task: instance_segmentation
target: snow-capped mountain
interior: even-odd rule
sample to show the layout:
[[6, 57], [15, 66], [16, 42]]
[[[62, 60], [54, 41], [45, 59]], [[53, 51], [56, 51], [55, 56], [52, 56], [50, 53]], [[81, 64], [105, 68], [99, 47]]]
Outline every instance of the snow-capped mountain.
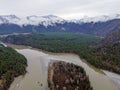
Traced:
[[22, 18], [18, 17], [14, 15], [4, 15], [0, 16], [0, 34], [4, 34], [19, 33], [28, 33], [35, 32], [33, 33], [46, 32], [73, 32], [89, 34], [96, 35], [104, 37], [105, 36], [111, 32], [120, 28], [120, 15], [118, 14], [114, 15], [106, 15], [94, 17], [85, 17], [81, 19], [77, 20], [71, 20], [69, 21], [53, 15], [42, 16], [38, 16], [32, 15], [34, 16], [29, 16]]
[[25, 26], [28, 25], [36, 25], [34, 26], [39, 25], [44, 25], [45, 27], [50, 26], [55, 26], [57, 24], [64, 24], [65, 22], [70, 23], [70, 22], [79, 24], [83, 23], [87, 23], [94, 22], [94, 23], [99, 22], [105, 22], [109, 20], [116, 19], [120, 19], [120, 14], [115, 14], [113, 15], [105, 15], [93, 17], [83, 17], [82, 19], [74, 20], [76, 19], [70, 20], [66, 20], [61, 18], [57, 16], [51, 15], [44, 16], [40, 16], [32, 15], [34, 16], [29, 16], [22, 18], [18, 17], [14, 15], [1, 15], [0, 18], [0, 24], [16, 24], [20, 26], [25, 25]]
[[21, 25], [19, 26], [26, 25], [39, 25], [40, 24], [46, 26], [46, 27], [50, 25], [51, 26], [55, 25], [57, 23], [61, 23], [61, 24], [67, 21], [65, 21], [65, 20], [59, 17], [53, 15], [43, 16], [38, 16], [32, 15], [34, 16], [29, 16], [22, 18], [20, 18], [14, 15], [4, 15], [0, 16], [0, 24], [7, 24], [5, 23], [10, 24], [12, 23], [13, 24]]
[[33, 15], [35, 16], [30, 16], [26, 17], [26, 22], [23, 24], [37, 25], [41, 24], [47, 27], [48, 26], [50, 25], [51, 26], [55, 25], [57, 23], [64, 23], [65, 21], [65, 20], [59, 17], [53, 15], [43, 16], [37, 16]]
[[82, 23], [86, 23], [95, 22], [93, 23], [100, 22], [104, 22], [115, 19], [120, 19], [120, 14], [115, 14], [111, 15], [103, 15], [94, 17], [90, 17], [86, 16], [81, 19], [76, 19], [78, 20], [75, 19], [70, 21], [72, 22], [81, 24]]
[[16, 23], [20, 21], [20, 18], [14, 15], [1, 15], [0, 18], [0, 24], [5, 23]]

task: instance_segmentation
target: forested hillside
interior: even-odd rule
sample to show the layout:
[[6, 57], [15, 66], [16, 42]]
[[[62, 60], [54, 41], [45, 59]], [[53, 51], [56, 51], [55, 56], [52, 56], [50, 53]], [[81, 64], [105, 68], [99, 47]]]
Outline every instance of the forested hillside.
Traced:
[[[119, 48], [120, 47], [116, 48], [116, 45], [114, 45], [114, 48], [106, 46], [104, 51], [103, 48], [101, 48], [97, 45], [100, 40], [102, 40], [98, 37], [93, 36], [89, 35], [82, 34], [70, 33], [44, 33], [42, 34], [37, 34], [21, 35], [17, 35], [9, 36], [3, 39], [3, 41], [8, 42], [6, 43], [11, 43], [19, 45], [26, 45], [31, 46], [35, 48], [37, 48], [48, 51], [53, 52], [62, 52], [75, 53], [79, 55], [82, 58], [86, 60], [93, 65], [99, 68], [105, 69], [111, 71], [118, 73], [120, 73], [120, 57]], [[114, 50], [114, 52], [111, 52], [112, 49], [115, 49]], [[103, 51], [102, 53], [102, 49]]]
[[114, 31], [107, 35], [100, 43], [101, 46], [111, 45], [116, 43], [120, 43], [120, 29], [118, 29]]
[[97, 54], [95, 55], [102, 56], [102, 58], [103, 62], [109, 66], [114, 68], [114, 71], [117, 70], [120, 72], [120, 29], [119, 29], [115, 31], [106, 36], [106, 38], [105, 38], [99, 43], [99, 47], [96, 52]]
[[6, 90], [10, 87], [9, 86], [14, 79], [14, 77], [24, 74], [25, 74], [26, 70], [27, 62], [25, 57], [18, 53], [16, 51], [9, 47], [5, 47], [2, 45], [0, 45], [0, 90]]

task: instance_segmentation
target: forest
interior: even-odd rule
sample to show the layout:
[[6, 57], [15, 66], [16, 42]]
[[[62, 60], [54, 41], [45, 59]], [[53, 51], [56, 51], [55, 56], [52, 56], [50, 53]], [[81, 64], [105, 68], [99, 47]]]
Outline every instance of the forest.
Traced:
[[24, 75], [26, 72], [27, 61], [25, 57], [24, 56], [20, 54], [16, 51], [13, 49], [9, 47], [5, 47], [2, 45], [0, 45], [0, 90], [7, 90], [14, 79], [14, 77], [16, 77], [20, 75]]
[[[49, 63], [48, 76], [48, 84], [49, 90], [93, 90], [93, 88], [91, 87], [89, 79], [85, 72], [85, 71], [82, 67], [75, 65], [71, 63], [67, 63], [63, 61], [54, 61]], [[51, 74], [52, 73], [54, 74]]]
[[[80, 58], [84, 59], [88, 62], [96, 67], [118, 73], [120, 74], [120, 62], [119, 58], [120, 56], [119, 54], [120, 52], [117, 52], [117, 54], [113, 53], [110, 53], [111, 48], [108, 46], [105, 47], [100, 49], [99, 45], [98, 44], [101, 40], [101, 38], [96, 36], [86, 34], [78, 33], [39, 33], [41, 34], [37, 34], [21, 35], [12, 35], [2, 39], [4, 40], [2, 41], [9, 43], [20, 45], [23, 45], [32, 46], [32, 47], [47, 51], [58, 53], [60, 52], [65, 53], [74, 53], [79, 55], [80, 57]], [[103, 49], [105, 49], [105, 51], [103, 52], [100, 51]]]

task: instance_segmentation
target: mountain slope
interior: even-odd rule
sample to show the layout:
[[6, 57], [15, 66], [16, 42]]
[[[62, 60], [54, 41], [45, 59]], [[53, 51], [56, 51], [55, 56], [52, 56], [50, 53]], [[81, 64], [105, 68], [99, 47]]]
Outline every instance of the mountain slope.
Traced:
[[104, 37], [110, 33], [120, 28], [120, 15], [115, 15], [114, 17], [106, 16], [101, 16], [101, 18], [99, 18], [95, 17], [91, 19], [89, 18], [84, 18], [83, 20], [79, 21], [68, 21], [56, 16], [51, 15], [45, 16], [30, 16], [22, 18], [20, 18], [14, 15], [10, 15], [5, 16], [0, 16], [0, 34], [5, 34], [17, 32], [15, 33], [22, 33], [27, 32], [32, 33], [30, 32], [34, 33], [43, 32], [69, 32], [90, 34], [99, 36]]
[[55, 25], [55, 23], [61, 23], [65, 22], [65, 20], [59, 17], [53, 15], [43, 16], [38, 16], [32, 15], [34, 16], [29, 16], [22, 18], [20, 18], [14, 15], [2, 15], [4, 16], [0, 16], [0, 24], [15, 24], [20, 26], [25, 25], [39, 25], [40, 24], [46, 26], [46, 27], [50, 25], [53, 26], [51, 25]]
[[101, 57], [101, 59], [103, 63], [103, 64], [108, 65], [111, 69], [111, 67], [114, 68], [110, 71], [116, 71], [114, 72], [120, 73], [120, 29], [119, 29], [115, 31], [106, 36], [106, 38], [104, 38], [100, 43], [100, 47], [97, 49], [96, 53], [98, 53], [96, 55]]
[[81, 19], [75, 19], [70, 21], [76, 23], [82, 24], [80, 23], [88, 23], [92, 22], [96, 23], [97, 22], [104, 22], [115, 19], [120, 19], [120, 14], [115, 14], [111, 15], [103, 15], [99, 16], [91, 17], [86, 16]]
[[118, 43], [120, 43], [120, 29], [116, 30], [113, 32], [107, 35], [100, 43], [105, 46], [106, 45]]
[[14, 15], [3, 15], [1, 16], [0, 17], [0, 24], [10, 23], [14, 23], [15, 24], [20, 21], [20, 18]]

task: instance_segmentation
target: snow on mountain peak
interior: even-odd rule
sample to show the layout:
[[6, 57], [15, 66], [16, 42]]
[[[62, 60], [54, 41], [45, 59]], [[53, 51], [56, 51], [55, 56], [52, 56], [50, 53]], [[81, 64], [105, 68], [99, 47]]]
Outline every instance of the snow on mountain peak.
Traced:
[[41, 16], [44, 18], [59, 18], [57, 16], [53, 15], [49, 15], [45, 16]]
[[1, 15], [0, 18], [0, 24], [8, 23], [17, 24], [21, 26], [24, 25], [37, 25], [41, 24], [47, 27], [47, 26], [51, 25], [52, 26], [56, 24], [57, 23], [64, 23], [65, 21], [65, 20], [59, 17], [52, 15], [42, 16], [38, 16], [34, 15], [25, 17], [24, 18], [20, 18], [14, 15]]
[[1, 15], [0, 18], [0, 24], [5, 23], [15, 23], [19, 21], [20, 19], [20, 18], [14, 15]]
[[65, 20], [59, 17], [52, 15], [42, 16], [38, 16], [32, 15], [34, 16], [29, 16], [27, 17], [28, 23], [26, 24], [34, 24], [32, 25], [36, 24], [39, 25], [37, 24], [42, 24], [47, 27], [47, 26], [51, 25], [51, 26], [56, 24], [54, 23], [63, 23]]
[[120, 14], [114, 14], [112, 15], [103, 15], [94, 17], [90, 17], [86, 16], [81, 19], [77, 20], [72, 20], [72, 22], [77, 23], [86, 23], [95, 22], [93, 23], [98, 22], [105, 22], [109, 20], [116, 19], [120, 19]]
[[34, 15], [25, 17], [24, 18], [20, 18], [14, 15], [1, 15], [0, 18], [0, 24], [6, 24], [4, 23], [10, 24], [8, 23], [16, 24], [21, 26], [26, 25], [44, 25], [45, 27], [49, 26], [53, 26], [57, 24], [62, 24], [66, 22], [72, 22], [80, 24], [82, 23], [97, 22], [103, 22], [114, 19], [120, 19], [120, 14], [115, 14], [113, 15], [105, 15], [93, 17], [83, 17], [82, 19], [76, 20], [72, 20], [68, 21], [61, 18], [53, 15], [39, 16]]

